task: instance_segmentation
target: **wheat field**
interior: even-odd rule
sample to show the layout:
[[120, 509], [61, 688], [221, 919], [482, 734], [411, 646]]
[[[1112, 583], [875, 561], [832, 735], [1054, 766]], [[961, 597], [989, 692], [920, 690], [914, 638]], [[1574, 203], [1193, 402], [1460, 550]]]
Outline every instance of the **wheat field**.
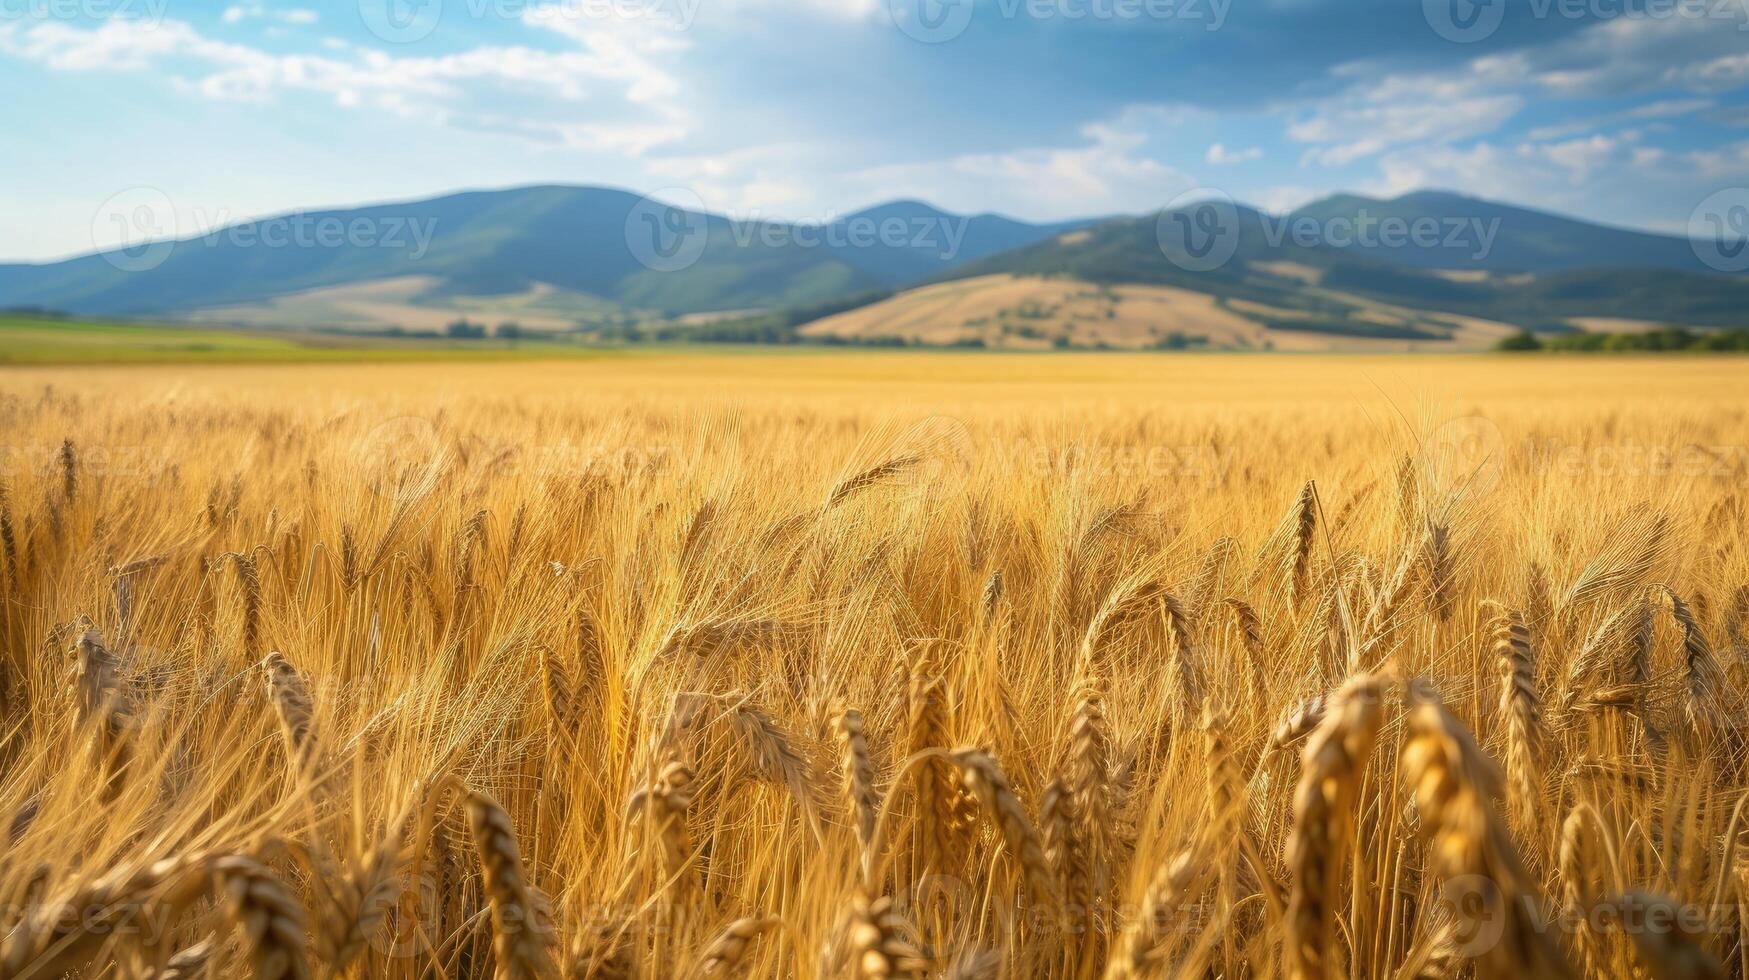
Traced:
[[4, 467], [0, 789], [0, 977], [214, 977], [1722, 977], [1749, 973], [1744, 638], [1749, 611], [1749, 415], [1740, 360], [876, 354], [640, 355], [565, 363], [12, 370], [0, 374]]

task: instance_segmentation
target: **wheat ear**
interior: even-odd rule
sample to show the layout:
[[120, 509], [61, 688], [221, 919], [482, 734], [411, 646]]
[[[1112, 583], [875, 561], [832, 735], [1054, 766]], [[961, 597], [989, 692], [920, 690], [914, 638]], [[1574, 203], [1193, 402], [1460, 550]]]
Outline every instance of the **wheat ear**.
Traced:
[[467, 795], [466, 810], [474, 846], [481, 863], [484, 889], [490, 905], [496, 980], [533, 980], [547, 976], [551, 972], [550, 953], [551, 929], [526, 877], [512, 823], [508, 814], [490, 796], [474, 790]]
[[1311, 734], [1302, 756], [1302, 775], [1295, 794], [1293, 827], [1287, 843], [1286, 860], [1291, 880], [1286, 916], [1285, 973], [1293, 980], [1325, 980], [1332, 965], [1332, 933], [1343, 861], [1354, 820], [1354, 801], [1381, 722], [1382, 682], [1375, 676], [1365, 675], [1349, 680], [1336, 695], [1325, 718]]
[[1508, 804], [1515, 823], [1522, 834], [1529, 834], [1535, 826], [1542, 799], [1542, 753], [1546, 737], [1536, 685], [1536, 671], [1530, 631], [1518, 611], [1496, 606], [1496, 613], [1490, 624], [1493, 648], [1501, 679], [1499, 708], [1506, 727]]
[[245, 951], [257, 980], [303, 980], [312, 976], [305, 955], [305, 932], [302, 908], [280, 879], [254, 858], [241, 855], [229, 855], [216, 860], [214, 870], [228, 914], [242, 937]]
[[1523, 866], [1493, 808], [1500, 794], [1500, 776], [1462, 725], [1449, 715], [1427, 687], [1414, 685], [1407, 717], [1408, 739], [1398, 760], [1402, 777], [1413, 798], [1429, 848], [1429, 869], [1449, 888], [1474, 889], [1487, 909], [1488, 921], [1501, 923], [1501, 940], [1478, 953], [1475, 966], [1481, 975], [1549, 979], [1570, 977], [1572, 972], [1529, 906], [1537, 900], [1535, 885]]

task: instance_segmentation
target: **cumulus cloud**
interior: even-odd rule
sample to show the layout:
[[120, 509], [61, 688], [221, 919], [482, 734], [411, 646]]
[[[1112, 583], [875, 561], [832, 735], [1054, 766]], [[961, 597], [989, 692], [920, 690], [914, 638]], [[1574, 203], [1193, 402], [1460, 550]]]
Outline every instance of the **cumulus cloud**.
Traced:
[[267, 19], [281, 24], [301, 26], [316, 24], [321, 18], [317, 11], [305, 8], [270, 8], [263, 3], [254, 2], [245, 4], [237, 4], [226, 8], [221, 15], [222, 21], [227, 24], [234, 24], [253, 19]]
[[931, 184], [944, 187], [947, 199], [969, 202], [961, 207], [983, 207], [1023, 214], [1065, 217], [1121, 211], [1141, 211], [1158, 206], [1197, 184], [1188, 175], [1142, 152], [1148, 136], [1119, 123], [1093, 123], [1082, 128], [1083, 143], [1077, 146], [1024, 148], [1007, 152], [966, 154], [939, 161], [873, 168], [851, 175], [865, 184], [899, 195], [902, 188]]
[[1205, 156], [1206, 162], [1217, 165], [1235, 164], [1253, 161], [1261, 159], [1264, 154], [1260, 147], [1252, 147], [1241, 150], [1228, 150], [1223, 143], [1216, 142], [1211, 144]]
[[1674, 88], [1702, 94], [1721, 92], [1749, 84], [1749, 51], [1744, 50], [1749, 33], [1742, 30], [1749, 6], [1707, 4], [1710, 11], [1734, 11], [1735, 18], [1684, 16], [1652, 17], [1621, 17], [1596, 23], [1562, 41], [1530, 51], [1523, 56], [1529, 77], [1553, 94], [1577, 97], [1594, 97]]
[[[59, 22], [16, 25], [0, 34], [0, 50], [63, 71], [154, 71], [184, 91], [220, 101], [267, 101], [292, 91], [331, 97], [339, 106], [373, 108], [435, 123], [519, 133], [533, 139], [637, 154], [686, 135], [688, 118], [679, 105], [680, 82], [661, 65], [663, 56], [686, 49], [686, 40], [631, 22], [602, 23], [586, 33], [557, 18], [544, 6], [527, 9], [523, 17], [533, 27], [554, 30], [576, 43], [559, 51], [523, 46], [487, 46], [436, 56], [396, 55], [340, 42], [326, 44], [327, 54], [283, 54], [207, 37], [186, 22], [110, 19], [88, 30]], [[524, 111], [512, 118], [492, 109], [485, 95], [506, 96]], [[580, 124], [563, 103], [589, 103], [591, 121]], [[542, 111], [554, 102], [562, 108]]]

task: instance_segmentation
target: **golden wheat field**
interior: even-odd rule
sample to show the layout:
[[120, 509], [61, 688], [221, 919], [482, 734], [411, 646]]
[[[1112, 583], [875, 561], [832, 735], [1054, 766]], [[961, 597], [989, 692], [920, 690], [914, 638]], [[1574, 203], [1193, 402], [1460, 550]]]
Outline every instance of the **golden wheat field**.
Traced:
[[4, 466], [0, 768], [0, 978], [53, 977], [1370, 977], [1722, 977], [1749, 969], [1749, 816], [1746, 811], [1749, 419], [1741, 360], [874, 354], [632, 355], [527, 364], [33, 369], [0, 373]]

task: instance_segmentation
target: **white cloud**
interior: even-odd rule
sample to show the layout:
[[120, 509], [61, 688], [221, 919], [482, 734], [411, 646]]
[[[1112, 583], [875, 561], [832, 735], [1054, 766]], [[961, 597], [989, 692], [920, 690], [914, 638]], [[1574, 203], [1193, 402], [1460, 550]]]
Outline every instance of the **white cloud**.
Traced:
[[[637, 154], [686, 135], [689, 120], [678, 104], [679, 82], [658, 64], [662, 55], [685, 50], [686, 41], [640, 24], [602, 22], [587, 32], [567, 30], [538, 7], [524, 12], [529, 24], [553, 29], [578, 43], [569, 50], [552, 51], [521, 46], [481, 47], [441, 56], [398, 56], [341, 42], [326, 44], [329, 54], [278, 54], [205, 37], [186, 22], [112, 19], [88, 30], [53, 21], [0, 32], [0, 50], [64, 71], [154, 71], [184, 91], [220, 101], [267, 101], [289, 91], [326, 95], [342, 106], [372, 108], [440, 124], [513, 132], [548, 142]], [[564, 103], [589, 103], [589, 122], [581, 124]], [[505, 103], [521, 110], [513, 119], [502, 114]]]
[[1593, 97], [1675, 87], [1698, 93], [1722, 92], [1749, 83], [1749, 54], [1744, 49], [1749, 33], [1742, 30], [1749, 8], [1739, 3], [1724, 5], [1707, 3], [1709, 10], [1734, 12], [1735, 17], [1619, 17], [1597, 23], [1564, 40], [1533, 51], [1526, 59], [1532, 78], [1554, 94], [1578, 97]]
[[1266, 213], [1277, 214], [1286, 214], [1323, 196], [1325, 192], [1302, 186], [1283, 185], [1267, 187], [1248, 195], [1249, 203]]
[[1312, 118], [1289, 126], [1288, 138], [1301, 142], [1332, 144], [1309, 152], [1305, 160], [1328, 166], [1342, 166], [1400, 145], [1424, 143], [1451, 143], [1492, 132], [1521, 109], [1525, 100], [1515, 95], [1456, 97], [1441, 102], [1438, 113], [1429, 111], [1429, 102], [1419, 97], [1398, 101], [1372, 98], [1319, 110]]
[[1690, 115], [1716, 105], [1710, 99], [1673, 99], [1657, 101], [1618, 112], [1600, 116], [1571, 120], [1531, 130], [1527, 135], [1533, 140], [1549, 140], [1560, 139], [1627, 122], [1675, 118]]
[[960, 208], [988, 208], [1032, 216], [1070, 217], [1101, 213], [1141, 211], [1156, 207], [1197, 184], [1187, 175], [1138, 151], [1147, 142], [1144, 134], [1115, 124], [1098, 123], [1082, 127], [1085, 144], [1075, 147], [1029, 148], [999, 153], [966, 154], [939, 161], [872, 168], [850, 175], [876, 190], [875, 197], [914, 194], [917, 187], [941, 187], [943, 199], [958, 202]]
[[1238, 151], [1228, 150], [1220, 141], [1211, 144], [1205, 156], [1206, 162], [1216, 165], [1235, 164], [1259, 160], [1264, 156], [1262, 149], [1258, 147], [1252, 147]]
[[1521, 155], [1546, 159], [1565, 172], [1570, 183], [1576, 186], [1587, 184], [1599, 169], [1623, 158], [1624, 141], [1598, 134], [1590, 137], [1548, 144], [1523, 144], [1518, 148]]
[[796, 143], [742, 146], [729, 151], [702, 155], [672, 155], [649, 159], [644, 166], [655, 180], [686, 189], [703, 201], [708, 210], [747, 218], [776, 218], [824, 222], [837, 216], [826, 209], [845, 206], [843, 200], [822, 200], [818, 174], [839, 172], [819, 147]]
[[1026, 147], [1004, 152], [974, 153], [869, 166], [855, 163], [865, 147], [820, 142], [767, 144], [708, 154], [655, 156], [642, 161], [653, 182], [666, 182], [695, 194], [712, 210], [737, 216], [820, 222], [830, 221], [857, 205], [920, 196], [938, 206], [962, 213], [993, 211], [1035, 221], [1149, 211], [1197, 184], [1194, 179], [1142, 152], [1147, 137], [1130, 123], [1152, 117], [1146, 109], [1126, 110], [1114, 120], [1082, 127], [1082, 142], [1067, 147]]
[[207, 40], [185, 23], [171, 20], [156, 24], [142, 20], [112, 19], [86, 31], [58, 21], [41, 22], [27, 28], [19, 24], [7, 25], [13, 29], [0, 33], [0, 50], [62, 71], [139, 71], [154, 67], [160, 60], [178, 56], [220, 63], [246, 61], [253, 52], [245, 47]]
[[321, 16], [314, 10], [303, 8], [270, 8], [260, 1], [244, 4], [236, 4], [228, 7], [221, 13], [221, 20], [227, 24], [236, 24], [249, 19], [264, 18], [283, 24], [303, 26], [317, 23]]
[[1422, 146], [1393, 151], [1380, 158], [1380, 179], [1363, 189], [1386, 196], [1430, 188], [1450, 189], [1498, 200], [1514, 201], [1532, 207], [1645, 227], [1675, 228], [1671, 215], [1683, 215], [1707, 191], [1723, 184], [1749, 181], [1749, 140], [1708, 151], [1674, 154], [1661, 148], [1638, 146], [1623, 138], [1596, 136], [1556, 142], [1480, 142], [1468, 147]]
[[1737, 180], [1749, 179], [1749, 141], [1741, 141], [1711, 150], [1692, 152], [1684, 155], [1685, 163], [1692, 167], [1696, 175], [1710, 179]]
[[[1701, 95], [1749, 85], [1749, 55], [1738, 23], [1690, 16], [1651, 17], [1627, 16], [1594, 23], [1562, 40], [1505, 54], [1479, 57], [1453, 70], [1418, 73], [1384, 73], [1373, 63], [1350, 63], [1332, 70], [1332, 76], [1351, 81], [1339, 94], [1311, 102], [1286, 126], [1289, 140], [1312, 145], [1301, 157], [1301, 165], [1344, 166], [1369, 157], [1397, 154], [1380, 165], [1385, 183], [1396, 184], [1426, 161], [1462, 159], [1462, 152], [1441, 151], [1497, 132], [1535, 96], [1599, 98], [1672, 88]], [[1642, 122], [1655, 132], [1661, 120], [1688, 116], [1716, 105], [1709, 97], [1671, 97], [1613, 113], [1546, 124], [1531, 131], [1527, 142], [1512, 149], [1513, 155], [1545, 160], [1570, 180], [1586, 181], [1604, 158], [1654, 160], [1652, 152], [1629, 154], [1600, 134], [1592, 139], [1571, 139], [1626, 123]], [[1635, 143], [1646, 129], [1614, 133], [1614, 142]]]
[[[1319, 144], [1302, 156], [1302, 164], [1342, 166], [1405, 144], [1450, 144], [1492, 132], [1521, 109], [1526, 101], [1516, 93], [1491, 91], [1501, 62], [1493, 61], [1453, 74], [1395, 74], [1376, 79], [1364, 78], [1343, 93], [1313, 105], [1310, 112], [1289, 124], [1286, 136], [1295, 142]], [[1352, 66], [1339, 74], [1358, 74]]]

